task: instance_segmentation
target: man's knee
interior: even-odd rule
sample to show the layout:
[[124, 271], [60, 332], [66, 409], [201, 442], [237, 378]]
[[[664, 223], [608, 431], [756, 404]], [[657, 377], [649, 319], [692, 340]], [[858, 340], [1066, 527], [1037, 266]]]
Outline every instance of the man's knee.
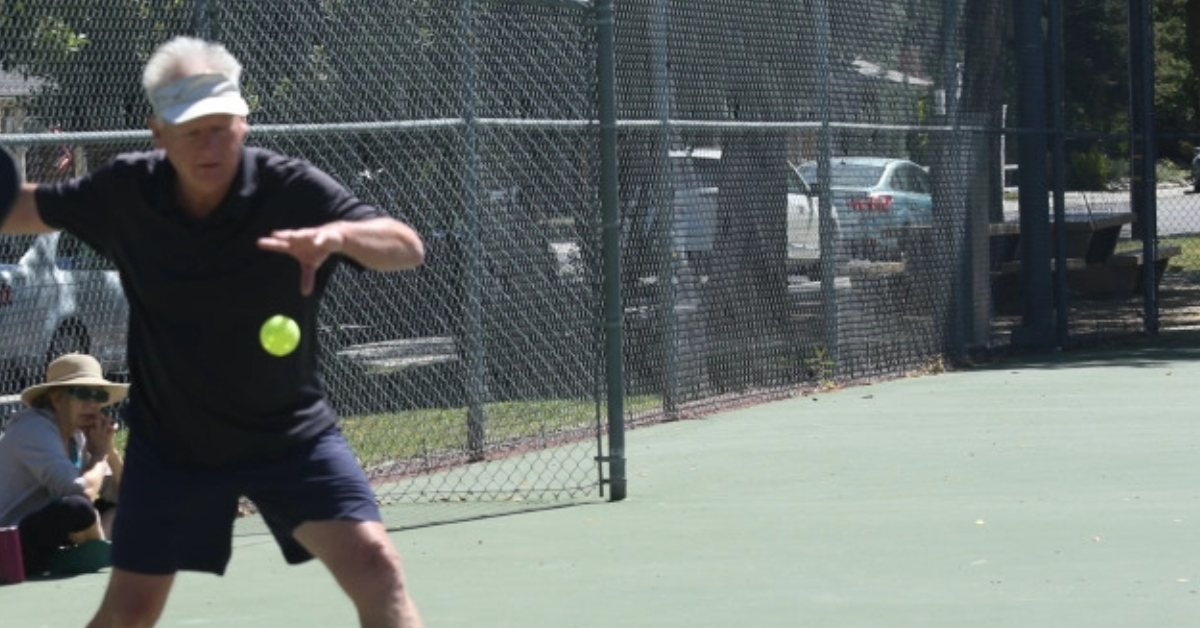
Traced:
[[327, 535], [336, 530], [341, 531], [337, 536], [337, 549], [330, 551], [329, 547], [319, 548], [314, 553], [323, 560], [339, 581], [354, 596], [356, 591], [368, 595], [376, 595], [397, 590], [403, 585], [403, 575], [400, 556], [381, 525], [369, 523], [348, 524], [340, 522], [329, 528], [324, 528], [318, 537], [323, 540], [334, 538]]
[[353, 562], [358, 568], [349, 569], [351, 576], [359, 580], [365, 580], [381, 589], [391, 589], [401, 586], [403, 582], [401, 563], [399, 554], [386, 536], [382, 538], [367, 538], [360, 545], [358, 551], [358, 560]]

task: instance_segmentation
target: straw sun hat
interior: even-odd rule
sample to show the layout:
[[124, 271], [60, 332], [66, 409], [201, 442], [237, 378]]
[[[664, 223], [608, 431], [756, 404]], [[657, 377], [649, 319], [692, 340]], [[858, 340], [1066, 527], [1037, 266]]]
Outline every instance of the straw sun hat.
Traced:
[[32, 406], [37, 398], [54, 388], [70, 386], [101, 387], [109, 393], [109, 400], [100, 406], [106, 406], [114, 404], [124, 399], [128, 391], [128, 384], [119, 384], [104, 379], [101, 366], [93, 356], [82, 354], [67, 354], [56, 359], [47, 366], [46, 382], [28, 387], [21, 392], [21, 401], [27, 405]]

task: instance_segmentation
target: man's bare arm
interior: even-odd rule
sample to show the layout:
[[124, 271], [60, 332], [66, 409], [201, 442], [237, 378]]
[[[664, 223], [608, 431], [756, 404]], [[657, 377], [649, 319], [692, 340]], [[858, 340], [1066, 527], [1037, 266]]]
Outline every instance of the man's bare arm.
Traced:
[[37, 209], [35, 194], [37, 185], [32, 183], [23, 183], [14, 206], [11, 212], [0, 227], [0, 233], [13, 234], [35, 234], [49, 232], [55, 230], [44, 223], [41, 219]]
[[419, 235], [405, 223], [389, 218], [379, 218], [360, 222], [347, 222], [335, 223], [340, 229], [342, 236], [342, 244], [341, 253], [368, 268], [381, 271], [394, 271], [411, 269], [423, 263], [424, 257], [424, 245]]
[[388, 272], [411, 269], [423, 263], [425, 252], [423, 243], [418, 233], [405, 223], [388, 217], [382, 217], [363, 221], [338, 221], [317, 227], [276, 231], [257, 240], [261, 249], [287, 254], [297, 259], [301, 267], [301, 294], [310, 295], [314, 285], [316, 271], [330, 255], [337, 253], [347, 256], [369, 269]]

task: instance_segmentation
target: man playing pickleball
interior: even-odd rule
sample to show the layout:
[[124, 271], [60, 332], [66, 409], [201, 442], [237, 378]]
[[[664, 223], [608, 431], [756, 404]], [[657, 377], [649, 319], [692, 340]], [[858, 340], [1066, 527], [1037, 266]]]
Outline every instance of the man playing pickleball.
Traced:
[[[67, 229], [115, 262], [130, 304], [128, 360], [131, 380], [125, 472], [113, 542], [113, 573], [92, 627], [150, 626], [160, 617], [177, 570], [224, 573], [231, 551], [232, 524], [241, 495], [254, 501], [290, 564], [320, 558], [355, 604], [362, 627], [416, 628], [423, 624], [407, 590], [399, 556], [383, 526], [372, 489], [338, 427], [318, 373], [316, 335], [318, 301], [337, 262], [384, 272], [410, 269], [423, 263], [424, 246], [416, 231], [362, 201], [311, 164], [246, 145], [248, 107], [239, 90], [240, 63], [220, 45], [181, 36], [159, 47], [146, 65], [142, 82], [155, 114], [150, 123], [157, 152], [123, 154], [89, 174], [61, 184], [24, 185], [2, 232], [34, 233]], [[283, 356], [269, 354], [259, 343], [260, 326], [274, 314], [294, 318], [301, 330], [299, 347]]]

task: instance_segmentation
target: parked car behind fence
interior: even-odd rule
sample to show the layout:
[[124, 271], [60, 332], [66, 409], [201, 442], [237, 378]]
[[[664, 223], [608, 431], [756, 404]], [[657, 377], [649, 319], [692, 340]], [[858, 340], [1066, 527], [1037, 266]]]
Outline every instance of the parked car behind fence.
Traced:
[[[829, 188], [831, 203], [836, 213], [840, 239], [848, 248], [851, 257], [872, 259], [897, 255], [897, 238], [892, 232], [899, 228], [930, 225], [932, 218], [932, 191], [927, 170], [909, 160], [879, 157], [835, 157], [830, 161]], [[822, 192], [816, 161], [809, 161], [796, 166], [796, 172], [815, 196]]]
[[832, 220], [828, 234], [833, 239], [827, 252], [822, 251], [820, 212], [824, 209], [815, 193], [815, 187], [801, 174], [801, 170], [796, 165], [789, 163], [787, 175], [787, 233], [789, 274], [806, 274], [813, 277], [819, 276], [823, 255], [832, 254], [835, 261], [842, 262], [847, 247], [841, 246], [837, 207], [831, 207]]
[[652, 176], [641, 176], [628, 190], [622, 200], [622, 226], [621, 239], [623, 282], [627, 289], [636, 293], [646, 281], [656, 281], [666, 255], [673, 256], [698, 276], [708, 274], [718, 229], [718, 194], [721, 148], [690, 148], [670, 150], [668, 154], [669, 172], [661, 173], [669, 178], [670, 207], [655, 196], [661, 188]]
[[[931, 223], [932, 199], [928, 172], [923, 167], [904, 159], [880, 157], [834, 157], [830, 162], [830, 245], [823, 253], [820, 232], [821, 192], [816, 160], [787, 165], [787, 256], [790, 273], [816, 274], [824, 253], [841, 265], [852, 257], [871, 259], [892, 257], [898, 254], [896, 237], [888, 232], [901, 227], [927, 225]], [[669, 150], [670, 222], [661, 202], [656, 201], [650, 178], [628, 190], [622, 201], [623, 267], [627, 289], [633, 289], [661, 270], [663, 252], [667, 252], [696, 275], [706, 275], [717, 235], [722, 149], [710, 147]]]
[[120, 378], [126, 369], [125, 354], [129, 310], [117, 272], [112, 264], [75, 237], [61, 232], [32, 236], [0, 235], [0, 329], [4, 333], [0, 345], [0, 383], [3, 395], [15, 393], [25, 386], [40, 380], [49, 361], [62, 354], [72, 352], [90, 353], [100, 360], [106, 372]]

